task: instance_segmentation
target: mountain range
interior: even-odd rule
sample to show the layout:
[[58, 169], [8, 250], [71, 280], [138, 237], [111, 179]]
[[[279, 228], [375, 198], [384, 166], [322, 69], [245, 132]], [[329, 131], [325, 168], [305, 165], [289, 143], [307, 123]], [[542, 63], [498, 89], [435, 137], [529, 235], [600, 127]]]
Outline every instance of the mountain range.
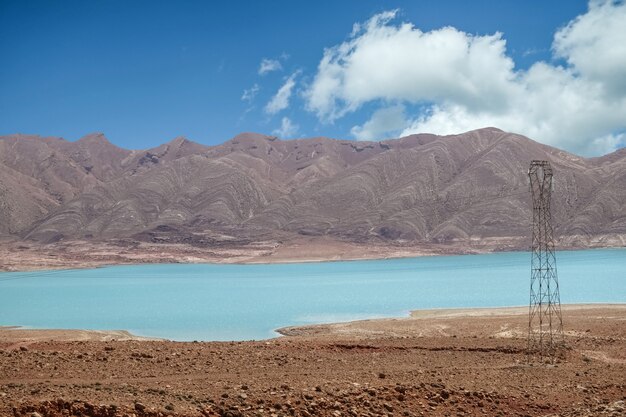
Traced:
[[205, 146], [181, 137], [149, 150], [125, 150], [110, 143], [102, 133], [90, 134], [73, 143], [60, 138], [29, 135], [0, 136], [0, 237], [46, 243], [71, 240], [107, 241], [113, 239], [192, 244], [198, 246], [286, 239], [296, 236], [321, 236], [349, 242], [467, 244], [507, 240], [514, 249], [528, 246], [532, 203], [526, 174], [531, 159], [549, 160], [556, 174], [552, 205], [555, 233], [559, 241], [569, 246], [626, 245], [626, 148], [598, 158], [584, 158], [493, 127], [445, 137], [424, 133], [380, 142], [338, 140], [321, 137], [292, 140], [245, 132], [218, 146]]

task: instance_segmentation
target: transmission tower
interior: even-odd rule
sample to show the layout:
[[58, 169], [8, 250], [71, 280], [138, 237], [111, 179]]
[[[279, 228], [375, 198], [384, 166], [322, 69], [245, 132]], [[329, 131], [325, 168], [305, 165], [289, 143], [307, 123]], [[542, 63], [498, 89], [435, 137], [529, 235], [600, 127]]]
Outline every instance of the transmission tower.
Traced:
[[551, 194], [553, 187], [553, 174], [552, 169], [548, 161], [533, 160], [528, 171], [533, 204], [531, 276], [530, 291], [528, 342], [528, 350], [529, 358], [538, 356], [541, 362], [548, 360], [553, 363], [558, 348], [563, 344], [562, 321], [553, 234], [553, 230], [551, 222]]

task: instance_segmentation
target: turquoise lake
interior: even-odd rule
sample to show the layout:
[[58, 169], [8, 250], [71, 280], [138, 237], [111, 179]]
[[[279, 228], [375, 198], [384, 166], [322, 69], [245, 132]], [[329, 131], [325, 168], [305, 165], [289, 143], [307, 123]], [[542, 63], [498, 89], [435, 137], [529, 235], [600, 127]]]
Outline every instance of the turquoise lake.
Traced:
[[[0, 273], [0, 325], [17, 325], [35, 328], [124, 329], [139, 335], [181, 340], [239, 340], [262, 339], [276, 336], [274, 329], [285, 326], [406, 315], [412, 309], [515, 306], [527, 306], [529, 297], [530, 255], [527, 251], [479, 255], [446, 256], [385, 260], [259, 265], [183, 264], [120, 266], [95, 269], [13, 273]], [[557, 261], [562, 303], [626, 303], [626, 248], [557, 252]]]

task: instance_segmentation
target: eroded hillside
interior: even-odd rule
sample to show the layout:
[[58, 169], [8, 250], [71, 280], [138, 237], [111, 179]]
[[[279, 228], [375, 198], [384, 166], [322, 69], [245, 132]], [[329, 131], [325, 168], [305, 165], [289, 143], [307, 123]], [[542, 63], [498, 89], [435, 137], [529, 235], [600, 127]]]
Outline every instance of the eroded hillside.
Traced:
[[495, 128], [488, 128], [453, 136], [417, 135], [380, 142], [357, 142], [318, 138], [283, 141], [271, 136], [244, 133], [218, 146], [207, 147], [181, 137], [151, 150], [131, 151], [114, 146], [101, 134], [93, 134], [75, 142], [35, 136], [16, 135], [0, 137], [0, 233], [15, 238], [45, 242], [84, 239], [97, 241], [124, 238], [146, 241], [211, 245], [219, 241], [246, 242], [287, 239], [291, 236], [323, 236], [350, 242], [437, 244], [506, 241], [509, 248], [526, 247], [529, 232], [530, 206], [526, 172], [531, 159], [549, 159], [555, 170], [556, 186], [553, 203], [556, 234], [564, 244], [583, 247], [591, 243], [610, 245], [626, 244], [626, 153], [622, 150], [600, 158], [586, 159]]

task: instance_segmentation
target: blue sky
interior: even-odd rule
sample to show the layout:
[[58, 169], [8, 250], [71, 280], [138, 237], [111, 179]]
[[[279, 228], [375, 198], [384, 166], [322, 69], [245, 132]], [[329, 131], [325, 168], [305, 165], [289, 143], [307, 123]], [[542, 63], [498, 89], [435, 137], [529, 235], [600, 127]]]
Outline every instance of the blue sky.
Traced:
[[[603, 53], [626, 25], [623, 2], [581, 1], [265, 1], [0, 1], [0, 134], [23, 133], [60, 136], [73, 141], [90, 132], [103, 132], [114, 144], [133, 149], [153, 147], [181, 135], [204, 144], [218, 144], [245, 130], [276, 135], [284, 138], [322, 136], [350, 139], [382, 139], [420, 131], [445, 134], [491, 125], [525, 134], [537, 140], [582, 154], [601, 154], [624, 145], [626, 90], [622, 50]], [[589, 26], [594, 32], [593, 58], [599, 65], [586, 65]], [[598, 114], [589, 115], [585, 104], [576, 104], [591, 95], [590, 105]], [[582, 125], [570, 126], [569, 115]], [[609, 117], [603, 113], [618, 106]], [[553, 108], [542, 108], [554, 100]]]

